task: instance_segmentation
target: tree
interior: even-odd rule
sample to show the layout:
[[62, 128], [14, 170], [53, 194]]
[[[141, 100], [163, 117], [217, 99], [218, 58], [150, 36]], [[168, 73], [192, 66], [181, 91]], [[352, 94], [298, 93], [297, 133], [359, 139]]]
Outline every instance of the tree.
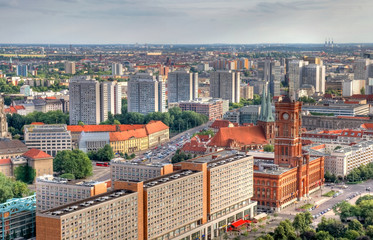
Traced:
[[57, 154], [53, 161], [54, 171], [61, 173], [69, 173], [73, 174], [76, 178], [77, 179], [79, 179], [92, 175], [92, 165], [91, 161], [85, 153], [79, 150], [65, 150], [57, 153]]
[[344, 236], [346, 229], [342, 222], [338, 221], [334, 219], [327, 219], [324, 217], [322, 217], [322, 221], [318, 224], [317, 228], [317, 232], [323, 231], [327, 232], [331, 235], [336, 238]]
[[366, 228], [366, 235], [370, 237], [372, 240], [373, 238], [373, 225], [368, 225]]
[[88, 157], [92, 160], [105, 161], [109, 161], [114, 158], [114, 154], [112, 148], [109, 144], [106, 144], [104, 147], [96, 151], [91, 151], [88, 153]]
[[302, 240], [306, 240], [315, 239], [316, 233], [313, 229], [309, 229], [308, 231], [302, 233], [300, 237], [301, 237]]
[[335, 209], [335, 213], [340, 216], [341, 221], [343, 221], [347, 220], [347, 218], [354, 216], [354, 210], [353, 206], [349, 203], [345, 201], [344, 201], [340, 203], [333, 209]]
[[36, 170], [31, 167], [27, 165], [23, 166], [20, 166], [14, 169], [14, 175], [17, 181], [18, 180], [28, 184], [32, 184], [34, 180], [36, 175]]
[[273, 239], [280, 240], [287, 240], [286, 234], [284, 228], [282, 226], [278, 226], [275, 230], [274, 233], [273, 237], [275, 238]]
[[274, 236], [273, 238], [270, 234], [266, 234], [266, 235], [260, 237], [255, 240], [274, 240]]
[[356, 202], [355, 204], [358, 205], [360, 205], [362, 201], [367, 200], [373, 200], [373, 195], [364, 195], [366, 196], [359, 197]]
[[30, 190], [28, 188], [26, 183], [20, 181], [16, 181], [12, 179], [5, 176], [4, 174], [0, 173], [0, 203], [2, 203], [9, 199], [16, 197], [18, 198], [27, 196], [31, 194]]
[[274, 152], [274, 146], [270, 144], [266, 145], [263, 147], [263, 149], [266, 153], [267, 152]]
[[315, 239], [318, 240], [334, 240], [333, 236], [332, 236], [326, 231], [318, 231], [315, 236]]
[[358, 232], [355, 230], [347, 230], [345, 234], [345, 237], [350, 240], [354, 240], [358, 238], [360, 236], [359, 232]]
[[72, 174], [70, 173], [66, 173], [59, 176], [62, 178], [65, 178], [69, 180], [74, 180], [75, 178], [76, 177]]
[[185, 153], [180, 151], [180, 149], [178, 149], [175, 154], [172, 158], [172, 160], [171, 158], [172, 163], [176, 163], [184, 161], [192, 158], [192, 155], [190, 154], [185, 154]]
[[361, 95], [365, 95], [365, 87], [362, 87], [360, 90]]
[[354, 230], [358, 232], [362, 233], [364, 232], [364, 228], [363, 226], [358, 220], [354, 219], [352, 221], [348, 223], [348, 229], [350, 230]]
[[309, 226], [306, 222], [305, 215], [302, 213], [297, 213], [293, 221], [293, 225], [296, 231], [297, 230], [300, 234], [306, 231], [309, 227]]

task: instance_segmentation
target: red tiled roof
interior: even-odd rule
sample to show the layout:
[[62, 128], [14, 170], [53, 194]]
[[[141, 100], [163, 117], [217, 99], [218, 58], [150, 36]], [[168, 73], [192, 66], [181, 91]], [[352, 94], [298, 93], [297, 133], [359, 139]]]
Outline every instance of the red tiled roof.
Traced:
[[5, 108], [4, 111], [6, 113], [17, 113], [16, 107], [15, 109], [13, 106], [8, 107], [10, 108]]
[[[340, 136], [343, 137], [359, 137], [361, 138], [364, 133], [364, 131], [356, 131], [348, 129], [344, 129], [346, 130], [343, 130]], [[359, 134], [360, 132], [360, 136]]]
[[0, 159], [0, 165], [7, 165], [11, 164], [11, 159], [9, 158], [5, 158], [7, 159]]
[[219, 120], [216, 120], [212, 123], [211, 128], [213, 128], [218, 129], [224, 127], [229, 127], [230, 124], [233, 124], [229, 121], [227, 120], [223, 120], [217, 119]]
[[302, 146], [306, 146], [314, 143], [312, 142], [314, 141], [309, 140], [302, 139]]
[[191, 142], [189, 142], [185, 143], [181, 149], [181, 151], [192, 152], [198, 152], [205, 153], [207, 149], [202, 143], [200, 143], [196, 140], [191, 140]]
[[344, 119], [357, 119], [364, 120], [368, 120], [371, 118], [367, 117], [360, 117], [346, 116], [337, 116], [337, 118]]
[[22, 105], [17, 105], [13, 107], [17, 110], [23, 110], [26, 108]]
[[70, 125], [66, 127], [68, 128], [67, 129], [72, 132], [108, 132], [112, 132], [116, 131], [116, 125], [82, 125], [84, 126], [78, 125]]
[[76, 133], [83, 132], [116, 132], [117, 130], [117, 126], [119, 126], [119, 130], [121, 131], [125, 131], [137, 129], [146, 129], [147, 133], [150, 134], [163, 130], [168, 129], [170, 128], [162, 122], [160, 121], [150, 121], [147, 125], [141, 124], [136, 124], [108, 125], [82, 125], [84, 126], [78, 125], [71, 125], [67, 126], [67, 129], [72, 132], [78, 132]]
[[210, 139], [210, 135], [196, 135], [196, 137], [197, 137], [201, 140], [199, 141], [206, 142]]
[[265, 136], [263, 129], [259, 126], [250, 126], [246, 127], [241, 125], [240, 127], [228, 128], [220, 128], [217, 134], [213, 137], [208, 145], [211, 146], [225, 147], [229, 147], [231, 142], [235, 141], [240, 144], [245, 145], [262, 144], [266, 144], [268, 143]]
[[147, 134], [144, 128], [140, 128], [142, 129], [135, 129], [126, 131], [116, 132], [110, 132], [109, 135], [110, 138], [110, 142], [121, 141], [127, 140], [133, 137], [134, 138], [140, 138], [147, 137]]
[[153, 120], [151, 121], [147, 124], [146, 125], [145, 127], [148, 134], [153, 134], [153, 133], [168, 129], [170, 128], [161, 121], [157, 121]]
[[44, 123], [42, 122], [35, 122], [31, 123], [31, 125], [44, 125]]
[[373, 129], [373, 123], [365, 123], [361, 125], [361, 128], [369, 129]]
[[51, 158], [53, 157], [48, 154], [38, 149], [30, 149], [30, 150], [23, 154], [22, 156], [23, 156], [33, 159], [40, 159], [47, 158]]

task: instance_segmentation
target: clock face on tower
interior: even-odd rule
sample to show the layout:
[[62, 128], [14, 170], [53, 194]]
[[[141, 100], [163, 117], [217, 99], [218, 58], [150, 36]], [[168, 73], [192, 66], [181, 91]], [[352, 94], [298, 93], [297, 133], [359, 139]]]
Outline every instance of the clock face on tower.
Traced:
[[288, 120], [289, 118], [289, 114], [288, 113], [284, 113], [282, 116], [284, 120]]

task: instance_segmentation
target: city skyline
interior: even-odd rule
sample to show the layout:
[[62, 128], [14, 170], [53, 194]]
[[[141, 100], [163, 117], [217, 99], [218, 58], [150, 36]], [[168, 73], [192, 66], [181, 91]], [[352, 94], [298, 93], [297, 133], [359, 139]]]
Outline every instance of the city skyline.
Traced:
[[367, 43], [372, 42], [373, 33], [367, 31], [372, 18], [370, 11], [373, 7], [373, 3], [367, 0], [349, 1], [345, 0], [339, 1], [334, 0], [320, 1], [289, 0], [279, 1], [247, 1], [237, 0], [233, 2], [219, 1], [179, 1], [159, 0], [153, 1], [145, 0], [137, 2], [113, 0], [103, 2], [95, 0], [56, 0], [45, 2], [40, 0], [32, 1], [20, 0], [8, 1], [0, 0], [0, 21], [5, 22], [11, 21], [11, 27], [7, 24], [3, 24], [0, 28], [4, 33], [1, 42], [8, 44], [21, 44], [25, 43], [46, 44], [60, 44], [64, 43], [77, 44], [127, 44], [131, 43], [172, 44], [207, 44], [220, 43], [245, 44], [268, 43], [324, 43], [325, 39], [333, 38], [335, 43]]

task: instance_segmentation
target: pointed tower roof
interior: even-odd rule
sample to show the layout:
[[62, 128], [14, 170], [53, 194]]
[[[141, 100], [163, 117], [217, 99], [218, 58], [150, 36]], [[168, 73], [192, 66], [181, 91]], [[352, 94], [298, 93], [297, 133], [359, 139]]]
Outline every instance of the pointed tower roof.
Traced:
[[266, 82], [263, 86], [261, 101], [261, 109], [259, 119], [260, 120], [264, 121], [265, 117], [264, 117], [266, 110]]
[[268, 85], [267, 92], [266, 107], [265, 114], [263, 120], [263, 121], [268, 122], [274, 122], [274, 117], [272, 111], [271, 96], [269, 87]]

